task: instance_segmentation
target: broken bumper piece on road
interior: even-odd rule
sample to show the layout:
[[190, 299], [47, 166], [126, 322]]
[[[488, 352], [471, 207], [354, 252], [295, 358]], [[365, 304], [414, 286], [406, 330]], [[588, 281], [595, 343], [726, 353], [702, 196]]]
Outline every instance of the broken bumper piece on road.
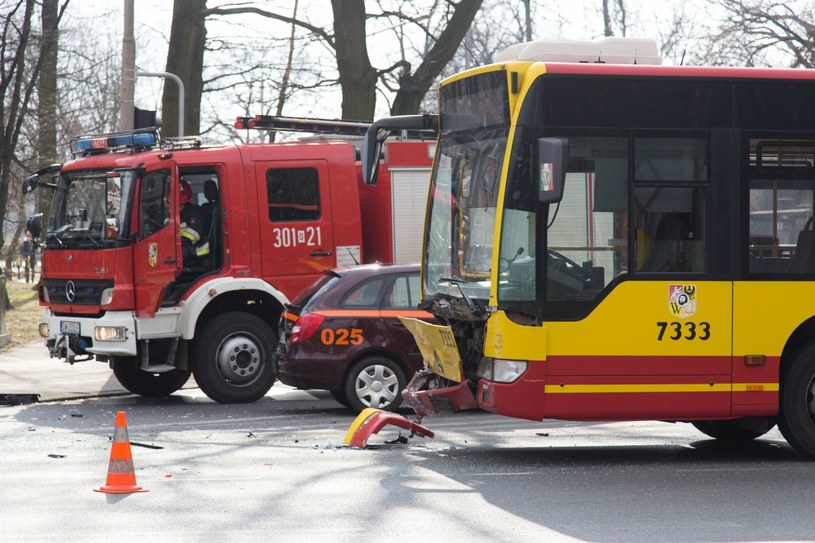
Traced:
[[345, 444], [351, 447], [360, 448], [364, 448], [370, 436], [378, 433], [384, 427], [390, 424], [410, 431], [412, 436], [417, 434], [423, 437], [434, 437], [434, 433], [428, 429], [418, 424], [413, 422], [401, 415], [394, 413], [371, 408], [366, 408], [358, 415], [349, 428], [344, 439]]

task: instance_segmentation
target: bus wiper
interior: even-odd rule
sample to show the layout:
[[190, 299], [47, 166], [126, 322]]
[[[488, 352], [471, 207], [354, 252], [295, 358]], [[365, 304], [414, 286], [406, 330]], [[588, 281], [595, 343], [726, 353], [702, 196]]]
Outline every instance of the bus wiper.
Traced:
[[482, 311], [478, 308], [466, 294], [463, 290], [461, 286], [462, 283], [467, 283], [466, 279], [456, 276], [451, 276], [447, 277], [440, 277], [440, 281], [447, 282], [454, 284], [458, 289], [462, 297], [465, 301], [470, 311], [475, 315], [481, 315]]

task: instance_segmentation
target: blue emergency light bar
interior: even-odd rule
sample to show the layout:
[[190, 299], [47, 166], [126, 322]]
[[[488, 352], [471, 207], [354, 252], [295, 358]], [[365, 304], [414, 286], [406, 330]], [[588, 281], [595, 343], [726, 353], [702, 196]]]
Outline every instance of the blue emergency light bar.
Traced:
[[77, 153], [85, 153], [102, 152], [118, 148], [143, 148], [155, 146], [158, 142], [157, 134], [153, 132], [141, 132], [137, 133], [121, 134], [107, 136], [79, 138], [75, 143]]

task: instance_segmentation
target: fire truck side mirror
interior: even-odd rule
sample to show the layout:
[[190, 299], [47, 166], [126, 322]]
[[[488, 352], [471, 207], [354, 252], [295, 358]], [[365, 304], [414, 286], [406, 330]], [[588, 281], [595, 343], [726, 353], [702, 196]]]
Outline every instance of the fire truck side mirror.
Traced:
[[38, 184], [38, 180], [39, 176], [37, 174], [33, 174], [27, 177], [23, 180], [23, 184], [22, 188], [23, 194], [27, 195], [36, 190]]
[[55, 185], [46, 183], [40, 181], [40, 176], [57, 173], [61, 170], [63, 164], [52, 164], [37, 171], [23, 180], [22, 189], [24, 195], [30, 194], [32, 192], [39, 186], [45, 186], [51, 188], [56, 188]]
[[538, 201], [543, 204], [560, 202], [563, 196], [569, 145], [568, 140], [564, 138], [539, 138], [538, 143]]

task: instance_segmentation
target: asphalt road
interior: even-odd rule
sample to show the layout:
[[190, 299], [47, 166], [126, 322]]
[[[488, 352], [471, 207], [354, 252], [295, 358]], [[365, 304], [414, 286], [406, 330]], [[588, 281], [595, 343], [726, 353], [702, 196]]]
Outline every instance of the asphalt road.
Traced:
[[[277, 384], [263, 400], [250, 405], [219, 405], [193, 387], [157, 401], [119, 393], [0, 407], [0, 541], [362, 541], [479, 541], [704, 542], [815, 541], [815, 517], [812, 497], [815, 463], [803, 460], [774, 431], [754, 443], [734, 448], [709, 440], [688, 425], [653, 422], [584, 424], [558, 421], [534, 422], [508, 419], [481, 412], [462, 413], [425, 420], [437, 437], [400, 440], [396, 428], [387, 428], [370, 439], [366, 450], [345, 448], [342, 438], [355, 415], [321, 392], [297, 391]], [[106, 482], [116, 412], [126, 413], [136, 479], [149, 492], [117, 495], [93, 492]], [[73, 391], [111, 384], [101, 374], [94, 385], [70, 386]], [[76, 372], [97, 371], [93, 365], [66, 369]]]

